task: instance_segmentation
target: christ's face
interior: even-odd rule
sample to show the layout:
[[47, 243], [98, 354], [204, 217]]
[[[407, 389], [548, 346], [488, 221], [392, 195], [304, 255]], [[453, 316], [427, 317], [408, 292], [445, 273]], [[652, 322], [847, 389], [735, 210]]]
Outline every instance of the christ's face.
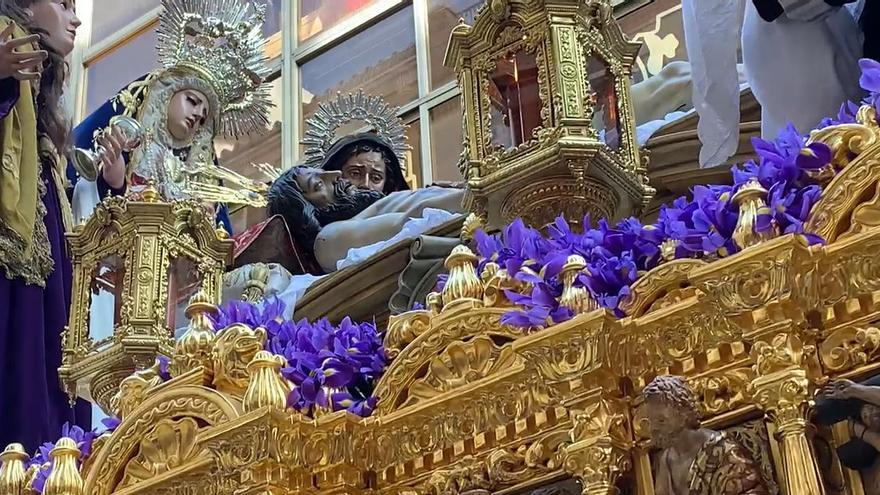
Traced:
[[688, 422], [687, 415], [682, 410], [659, 398], [653, 397], [645, 399], [644, 407], [645, 414], [650, 423], [651, 443], [656, 447], [662, 449], [669, 448], [676, 436], [688, 428]]
[[302, 168], [296, 176], [296, 181], [306, 200], [318, 209], [322, 209], [339, 202], [341, 198], [351, 194], [352, 185], [342, 178], [342, 172], [338, 171], [330, 171], [314, 168]]

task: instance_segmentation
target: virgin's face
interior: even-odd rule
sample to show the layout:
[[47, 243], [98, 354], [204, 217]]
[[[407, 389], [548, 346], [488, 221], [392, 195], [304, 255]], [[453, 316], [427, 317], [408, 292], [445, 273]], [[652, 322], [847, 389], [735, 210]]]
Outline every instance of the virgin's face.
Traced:
[[76, 32], [81, 23], [75, 13], [75, 2], [71, 0], [36, 0], [28, 8], [33, 24], [44, 32], [42, 42], [65, 57], [73, 50]]
[[209, 113], [209, 107], [207, 97], [202, 93], [193, 89], [187, 89], [175, 93], [168, 105], [168, 129], [172, 136], [177, 140], [189, 143], [205, 123]]

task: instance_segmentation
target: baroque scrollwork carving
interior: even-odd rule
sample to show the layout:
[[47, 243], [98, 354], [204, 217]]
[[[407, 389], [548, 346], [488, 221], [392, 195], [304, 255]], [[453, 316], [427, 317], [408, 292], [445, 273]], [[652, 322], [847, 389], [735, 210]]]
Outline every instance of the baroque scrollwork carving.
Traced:
[[171, 471], [180, 466], [199, 456], [201, 450], [197, 445], [198, 424], [193, 418], [185, 418], [177, 421], [165, 420], [158, 423], [153, 430], [141, 440], [138, 452], [126, 465], [123, 478], [120, 487], [125, 487], [151, 479], [163, 473]]
[[874, 190], [878, 177], [876, 151], [880, 136], [880, 130], [876, 123], [876, 111], [867, 105], [861, 108], [857, 114], [855, 123], [838, 125], [815, 131], [811, 135], [811, 141], [826, 143], [831, 149], [833, 154], [832, 167], [840, 170], [825, 188], [822, 196], [813, 207], [808, 221], [805, 226], [805, 230], [819, 235], [828, 242], [833, 242], [853, 224], [858, 225], [859, 218], [852, 218], [859, 204], [863, 203], [865, 194]]
[[410, 387], [408, 400], [404, 403], [404, 407], [432, 398], [509, 368], [517, 363], [518, 359], [510, 347], [499, 348], [489, 336], [479, 336], [467, 342], [456, 342], [451, 344], [438, 356], [430, 361], [427, 375], [413, 383]]
[[697, 399], [697, 404], [701, 411], [701, 415], [705, 417], [720, 414], [749, 404], [748, 386], [755, 377], [754, 371], [749, 367], [742, 367], [698, 377], [688, 381]]
[[680, 291], [683, 285], [689, 284], [688, 279], [689, 273], [705, 265], [705, 261], [688, 259], [680, 259], [664, 263], [650, 271], [634, 283], [631, 287], [631, 293], [621, 305], [621, 309], [627, 314], [633, 316], [639, 316], [653, 309], [659, 309], [663, 304], [656, 305], [658, 301], [666, 298], [676, 291]]
[[452, 494], [486, 492], [491, 492], [517, 485], [562, 468], [562, 448], [571, 442], [568, 431], [561, 430], [543, 436], [532, 442], [523, 444], [515, 448], [503, 448], [493, 451], [483, 460], [467, 457], [452, 468], [435, 471], [427, 482], [424, 491], [435, 494]]
[[833, 372], [842, 372], [873, 361], [880, 353], [880, 329], [869, 326], [846, 326], [834, 331], [823, 340], [819, 347], [819, 357], [824, 367]]

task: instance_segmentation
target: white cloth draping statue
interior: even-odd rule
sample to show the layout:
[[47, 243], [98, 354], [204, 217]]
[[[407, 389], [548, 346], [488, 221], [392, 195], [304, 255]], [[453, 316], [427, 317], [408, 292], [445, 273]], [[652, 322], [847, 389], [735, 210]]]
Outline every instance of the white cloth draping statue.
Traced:
[[778, 0], [783, 13], [770, 23], [762, 19], [752, 0], [683, 0], [682, 7], [687, 49], [693, 72], [695, 107], [700, 116], [699, 133], [703, 146], [700, 156], [701, 166], [717, 166], [734, 154], [738, 146], [739, 90], [735, 68], [740, 41], [749, 85], [762, 109], [762, 137], [771, 139], [790, 121], [802, 132], [809, 131], [825, 117], [835, 115], [845, 100], [859, 100], [858, 63], [862, 49], [858, 24], [848, 8], [830, 6], [823, 0]]

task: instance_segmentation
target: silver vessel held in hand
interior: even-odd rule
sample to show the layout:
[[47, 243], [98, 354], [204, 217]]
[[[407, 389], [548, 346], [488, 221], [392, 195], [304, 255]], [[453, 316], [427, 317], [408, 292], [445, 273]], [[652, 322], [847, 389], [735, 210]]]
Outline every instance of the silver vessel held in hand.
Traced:
[[[120, 115], [110, 118], [109, 126], [96, 135], [95, 139], [115, 128], [120, 131], [124, 139], [123, 151], [130, 152], [139, 146], [143, 140], [144, 130], [140, 122], [130, 117]], [[100, 169], [99, 165], [104, 150], [101, 146], [96, 144], [94, 149], [90, 150], [75, 148], [72, 155], [72, 163], [78, 175], [87, 180], [92, 181], [96, 180]]]

